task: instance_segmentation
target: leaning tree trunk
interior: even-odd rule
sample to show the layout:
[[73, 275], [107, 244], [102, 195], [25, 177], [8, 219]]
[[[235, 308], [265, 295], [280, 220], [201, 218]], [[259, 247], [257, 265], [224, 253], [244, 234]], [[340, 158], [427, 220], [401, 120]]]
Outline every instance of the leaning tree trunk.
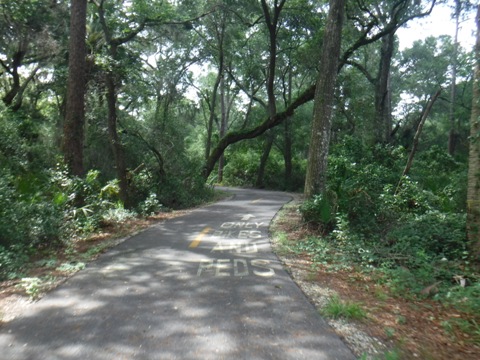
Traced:
[[395, 194], [398, 192], [405, 176], [407, 176], [412, 166], [414, 158], [418, 147], [420, 135], [421, 135], [425, 122], [429, 115], [434, 104], [440, 95], [443, 89], [440, 89], [432, 96], [423, 112], [415, 134], [411, 151], [408, 160], [396, 189]]
[[331, 121], [333, 114], [335, 84], [336, 82], [341, 42], [341, 36], [344, 14], [345, 0], [330, 0], [330, 7], [324, 37], [324, 41], [320, 61], [319, 73], [316, 86], [311, 136], [304, 193], [307, 198], [309, 198], [324, 191], [326, 186], [326, 180], [327, 162], [329, 150], [331, 127]]
[[212, 151], [209, 157], [204, 164], [202, 172], [202, 177], [206, 180], [208, 179], [222, 153], [231, 145], [244, 140], [255, 138], [263, 134], [268, 130], [273, 128], [279, 125], [288, 118], [294, 115], [295, 111], [304, 104], [314, 99], [316, 85], [312, 85], [301, 94], [282, 112], [278, 113], [274, 116], [265, 118], [259, 125], [248, 129], [243, 129], [235, 131], [230, 131], [222, 138], [221, 138], [216, 146]]
[[218, 90], [224, 78], [225, 68], [225, 59], [224, 46], [226, 27], [226, 23], [225, 12], [222, 16], [222, 23], [218, 25], [221, 27], [216, 29], [216, 37], [217, 43], [215, 46], [218, 50], [218, 70], [212, 93], [210, 111], [209, 118], [207, 126], [207, 135], [205, 151], [205, 159], [208, 159], [210, 155], [212, 146], [212, 140], [215, 117], [216, 117], [216, 107], [218, 92]]
[[467, 234], [470, 246], [471, 252], [476, 262], [480, 264], [480, 137], [479, 139], [480, 131], [480, 4], [477, 9], [476, 23], [477, 25], [477, 33], [475, 51], [475, 64], [472, 103], [470, 138], [468, 181], [467, 196]]
[[85, 109], [86, 77], [86, 22], [87, 0], [72, 0], [71, 5], [70, 41], [69, 48], [69, 68], [67, 89], [66, 110], [65, 115], [63, 144], [64, 158], [69, 170], [73, 175], [80, 176], [84, 174], [83, 156]]

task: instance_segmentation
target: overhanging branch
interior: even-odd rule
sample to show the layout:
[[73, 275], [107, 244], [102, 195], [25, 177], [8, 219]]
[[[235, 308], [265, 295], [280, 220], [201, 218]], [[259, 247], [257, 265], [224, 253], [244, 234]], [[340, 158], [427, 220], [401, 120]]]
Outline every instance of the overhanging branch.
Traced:
[[306, 90], [291, 104], [284, 111], [266, 119], [259, 125], [253, 128], [241, 131], [235, 131], [227, 133], [219, 142], [213, 150], [208, 158], [204, 167], [203, 175], [206, 180], [213, 170], [216, 163], [227, 147], [237, 142], [248, 139], [252, 139], [261, 135], [268, 130], [282, 123], [287, 118], [292, 116], [297, 108], [306, 103], [313, 100], [315, 92], [315, 85], [313, 85]]

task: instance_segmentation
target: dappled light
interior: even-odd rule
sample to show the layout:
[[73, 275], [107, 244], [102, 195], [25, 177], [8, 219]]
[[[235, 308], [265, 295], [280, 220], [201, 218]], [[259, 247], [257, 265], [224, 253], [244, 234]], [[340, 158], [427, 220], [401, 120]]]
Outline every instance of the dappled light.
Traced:
[[[291, 198], [285, 195], [265, 192], [237, 191], [234, 199], [223, 201], [149, 228], [112, 249], [28, 309], [22, 316], [5, 326], [0, 341], [5, 356], [12, 359], [45, 358], [72, 359], [80, 356], [92, 359], [103, 359], [139, 357], [169, 359], [179, 358], [190, 359], [247, 358], [251, 359], [330, 358], [334, 353], [336, 358], [353, 359], [352, 355], [342, 342], [332, 332], [292, 281], [277, 258], [270, 251], [267, 230], [271, 218], [279, 207]], [[206, 226], [212, 228], [211, 236], [204, 236], [195, 247], [189, 247]], [[227, 236], [223, 233], [214, 233], [228, 228]]]
[[[280, 262], [271, 253], [267, 230], [272, 213], [291, 194], [300, 200], [293, 217], [298, 225], [279, 235], [284, 243], [281, 252], [311, 263], [312, 288], [329, 277], [317, 277], [316, 271], [378, 280], [386, 292], [408, 302], [434, 302], [447, 312], [460, 312], [426, 327], [427, 338], [435, 339], [432, 353], [408, 355], [451, 360], [451, 353], [471, 346], [473, 355], [480, 347], [480, 213], [478, 92], [479, 58], [480, 9], [474, 0], [313, 1], [309, 0], [131, 0], [0, 1], [0, 285], [0, 324], [23, 312], [16, 302], [36, 301], [52, 319], [33, 329], [33, 340], [22, 339], [19, 332], [6, 333], [4, 345], [12, 351], [42, 348], [49, 329], [69, 329], [72, 335], [66, 344], [51, 340], [58, 358], [74, 358], [87, 351], [84, 356], [142, 358], [147, 350], [161, 347], [160, 358], [198, 358], [259, 358], [281, 356], [316, 358], [310, 351], [324, 340], [289, 323], [302, 321], [302, 313], [289, 303], [288, 279]], [[354, 349], [358, 357], [399, 357], [409, 351], [391, 318], [385, 329], [385, 352]], [[348, 317], [357, 304], [333, 296], [325, 302]], [[269, 299], [284, 305], [283, 324], [272, 334], [274, 311]], [[41, 318], [32, 312], [18, 322], [24, 329]], [[258, 197], [228, 205], [246, 194], [238, 188], [251, 189]], [[267, 353], [258, 356], [246, 349], [263, 347]], [[268, 332], [276, 338], [269, 343], [262, 340]], [[237, 322], [220, 320], [229, 312]], [[234, 336], [235, 330], [247, 336], [246, 341]], [[100, 314], [109, 309], [113, 315], [102, 319]], [[169, 328], [163, 334], [157, 330], [161, 323]], [[259, 333], [251, 333], [247, 324], [254, 324]], [[219, 300], [215, 306], [207, 301], [211, 296]], [[297, 334], [303, 345], [291, 343]], [[445, 338], [453, 350], [444, 350]], [[103, 349], [98, 334], [106, 337]], [[86, 338], [93, 346], [85, 351]]]

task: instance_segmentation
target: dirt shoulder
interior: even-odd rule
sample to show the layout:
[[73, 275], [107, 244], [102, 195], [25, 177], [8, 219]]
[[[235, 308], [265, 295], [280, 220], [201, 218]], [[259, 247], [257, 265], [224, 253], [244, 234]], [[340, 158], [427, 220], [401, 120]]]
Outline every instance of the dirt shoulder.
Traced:
[[320, 311], [335, 293], [340, 299], [360, 304], [367, 314], [367, 319], [359, 321], [351, 321], [327, 319], [330, 324], [359, 358], [364, 359], [433, 359], [437, 360], [468, 359], [480, 359], [480, 347], [470, 341], [468, 334], [461, 333], [449, 334], [445, 331], [445, 321], [466, 316], [456, 311], [430, 299], [420, 300], [413, 297], [400, 298], [391, 294], [388, 288], [379, 284], [369, 276], [359, 271], [351, 270], [328, 271], [320, 265], [313, 263], [308, 255], [295, 253], [292, 249], [295, 242], [309, 235], [307, 230], [302, 226], [298, 208], [300, 200], [298, 196], [294, 201], [284, 207], [274, 220], [271, 230], [273, 248], [295, 281], [312, 303]]

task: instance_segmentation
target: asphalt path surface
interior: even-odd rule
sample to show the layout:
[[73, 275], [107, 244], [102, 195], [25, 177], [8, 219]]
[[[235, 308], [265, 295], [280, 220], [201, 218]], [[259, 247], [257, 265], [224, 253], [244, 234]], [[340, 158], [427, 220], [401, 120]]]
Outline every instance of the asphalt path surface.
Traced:
[[31, 360], [82, 359], [243, 359], [247, 360], [264, 359], [354, 359], [353, 354], [318, 314], [282, 267], [278, 259], [271, 251], [268, 234], [268, 225], [281, 206], [292, 199], [285, 193], [251, 190], [231, 189], [232, 197], [154, 226], [130, 238], [106, 253], [39, 301], [29, 306], [23, 315], [0, 328], [0, 359]]

